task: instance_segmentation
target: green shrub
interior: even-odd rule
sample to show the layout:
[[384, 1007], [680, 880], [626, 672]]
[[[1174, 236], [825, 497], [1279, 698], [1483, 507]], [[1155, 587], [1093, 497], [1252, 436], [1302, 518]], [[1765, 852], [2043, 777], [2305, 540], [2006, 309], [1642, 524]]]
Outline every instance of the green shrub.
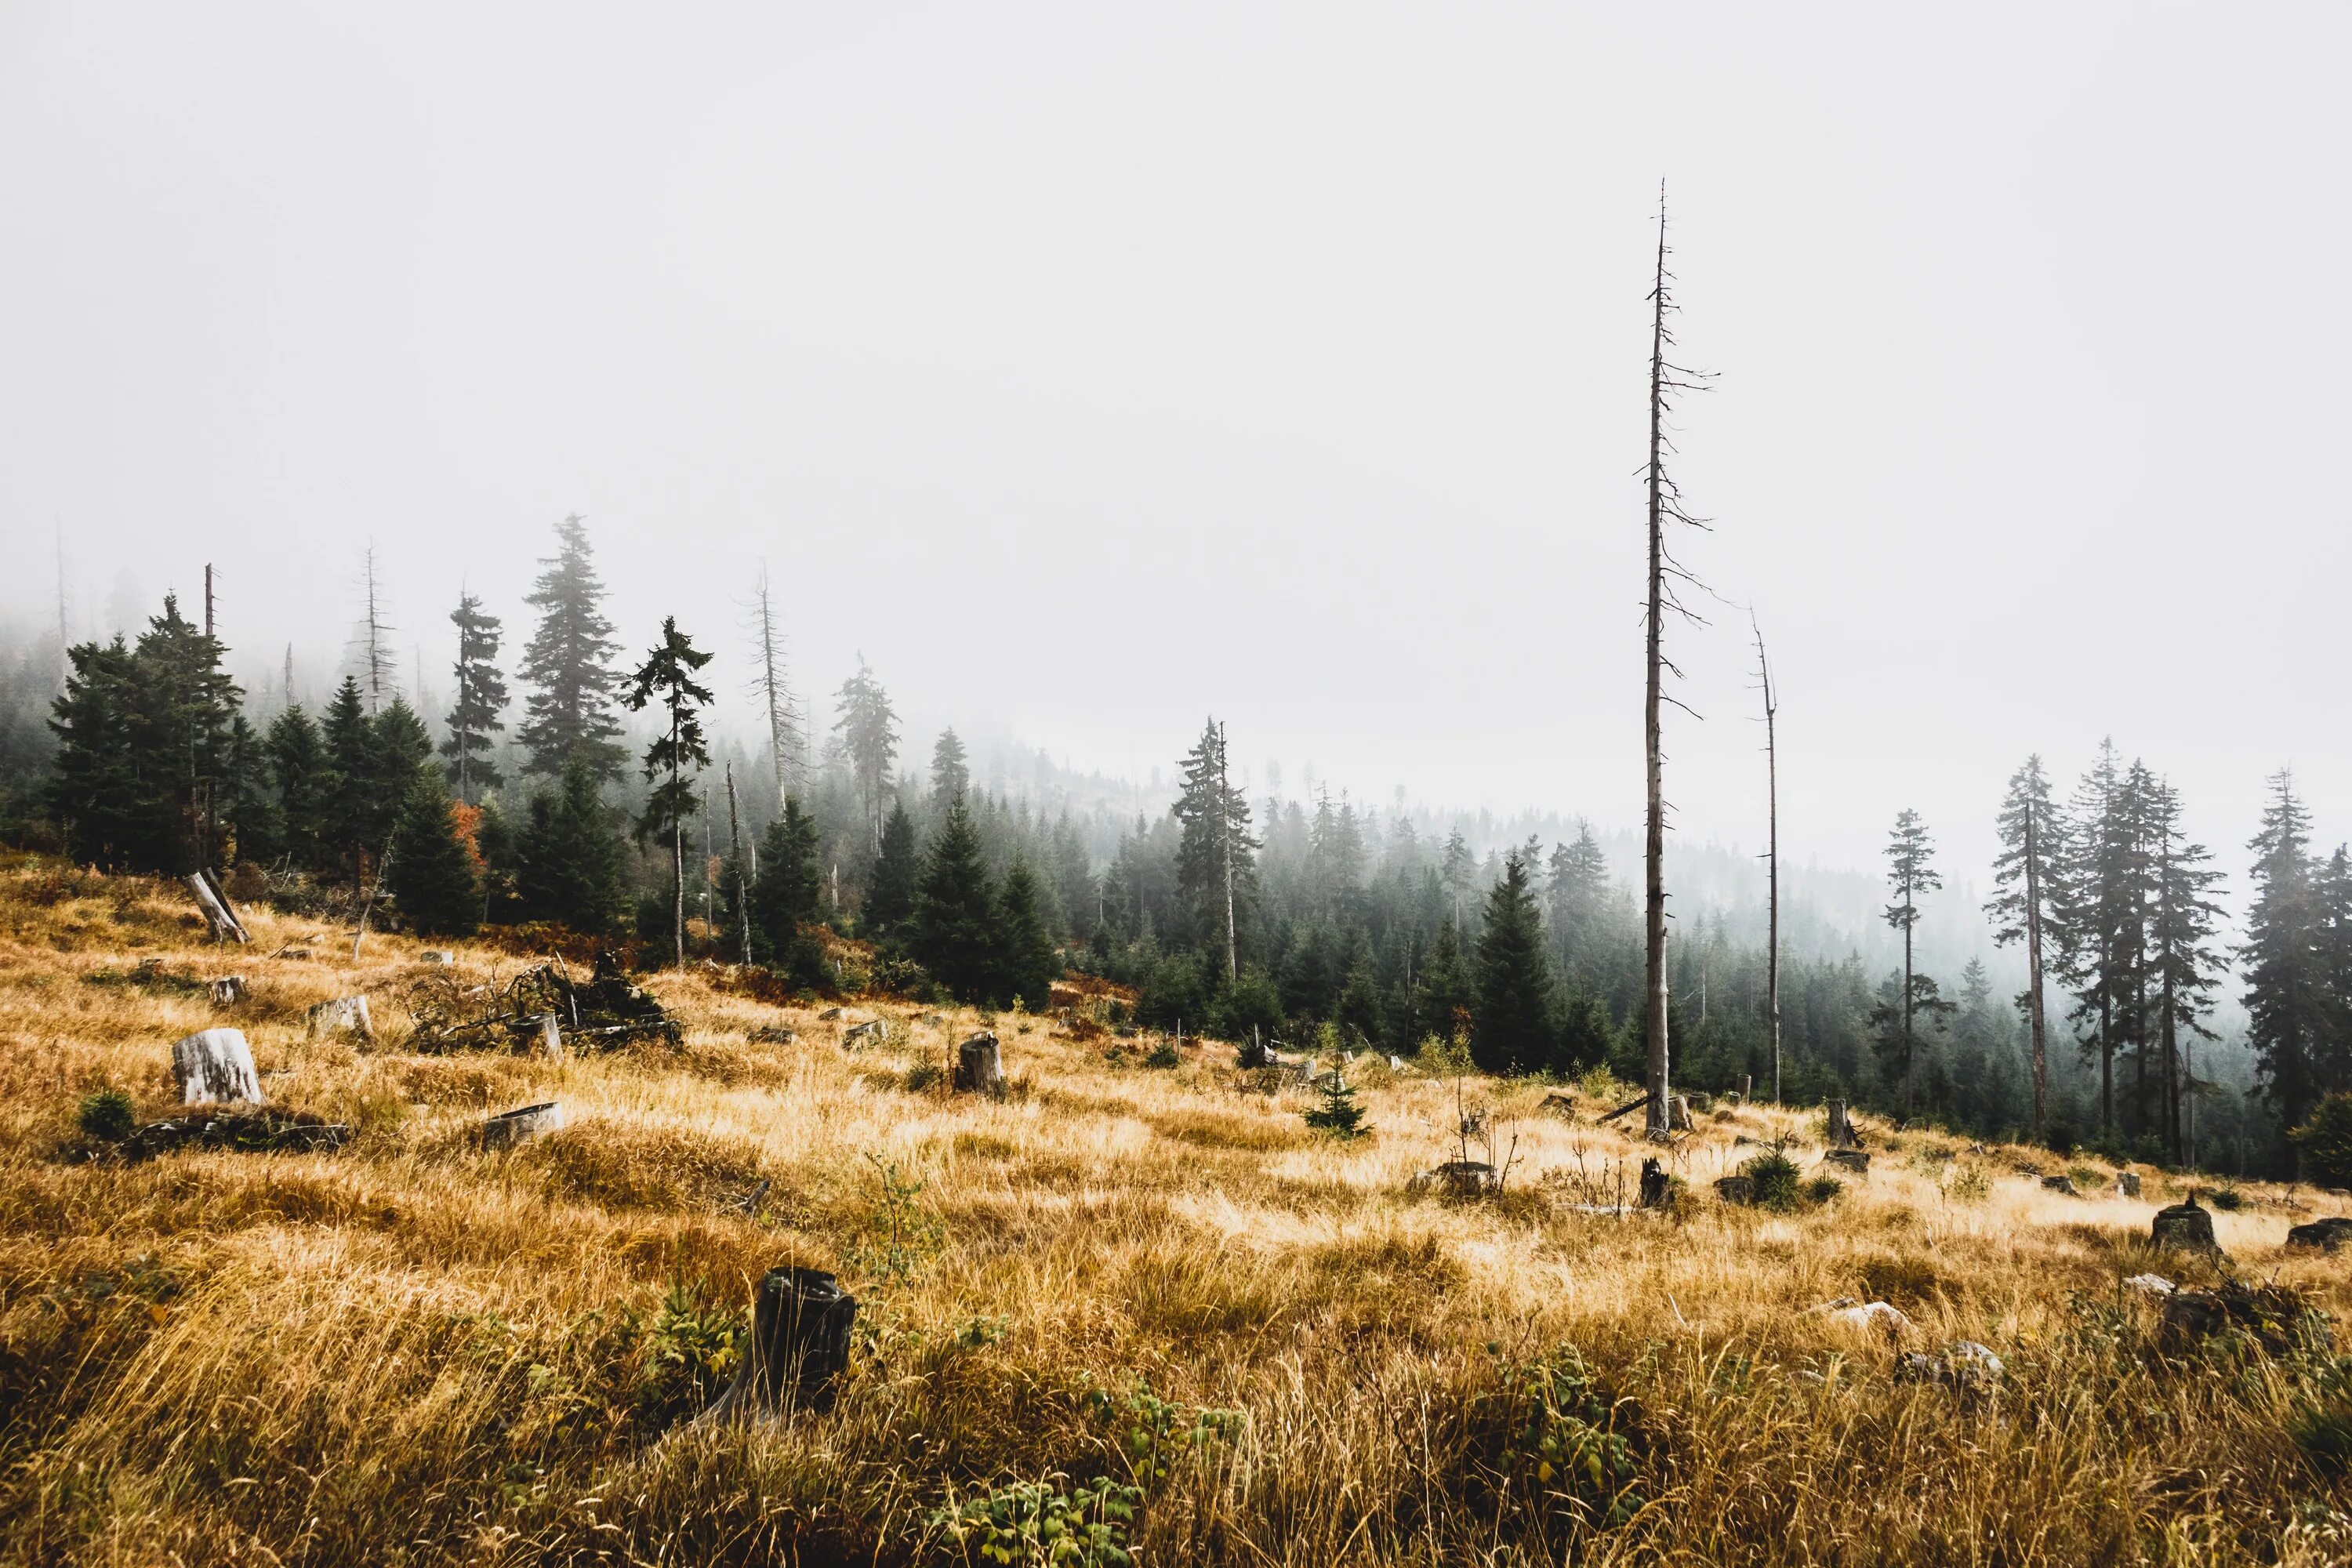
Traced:
[[2213, 1190], [2206, 1195], [2213, 1208], [2225, 1212], [2237, 1212], [2242, 1208], [2244, 1200], [2240, 1193], [2232, 1187], [2221, 1187]]
[[719, 1307], [709, 1300], [702, 1282], [675, 1278], [651, 1324], [645, 1330], [637, 1402], [640, 1414], [649, 1426], [659, 1428], [706, 1405], [735, 1373], [747, 1328], [742, 1309]]
[[129, 1094], [119, 1088], [108, 1087], [94, 1091], [82, 1099], [79, 1110], [79, 1125], [85, 1135], [102, 1142], [118, 1142], [129, 1136], [136, 1125], [135, 1105]]
[[1825, 1204], [1841, 1195], [1845, 1188], [1836, 1177], [1822, 1175], [1811, 1179], [1804, 1184], [1802, 1191], [1805, 1201], [1815, 1205]]
[[1355, 1102], [1353, 1089], [1346, 1085], [1340, 1072], [1335, 1068], [1323, 1082], [1323, 1102], [1304, 1111], [1303, 1119], [1308, 1127], [1330, 1132], [1342, 1140], [1365, 1136], [1363, 1108]]
[[1970, 1164], [1956, 1168], [1946, 1189], [1948, 1196], [1957, 1201], [1972, 1204], [1983, 1201], [1990, 1194], [1990, 1181], [1981, 1166]]
[[1512, 1363], [1496, 1343], [1488, 1345], [1500, 1374], [1500, 1388], [1480, 1399], [1472, 1415], [1496, 1478], [1504, 1484], [1506, 1506], [1537, 1500], [1604, 1528], [1624, 1523], [1642, 1510], [1643, 1501], [1639, 1464], [1632, 1437], [1633, 1411], [1626, 1402], [1612, 1398], [1594, 1378], [1573, 1346], [1563, 1345], [1538, 1361]]
[[1148, 1068], [1166, 1069], [1181, 1066], [1181, 1058], [1171, 1042], [1164, 1038], [1142, 1058], [1142, 1065]]
[[1129, 1534], [1141, 1501], [1140, 1489], [1105, 1478], [1072, 1486], [1058, 1474], [1045, 1480], [1003, 1485], [931, 1515], [929, 1525], [961, 1548], [968, 1560], [1023, 1568], [1122, 1568], [1130, 1563]]
[[1739, 1172], [1753, 1180], [1756, 1204], [1759, 1206], [1785, 1212], [1796, 1208], [1799, 1200], [1801, 1175], [1799, 1167], [1778, 1147], [1746, 1161]]
[[2352, 1187], [2352, 1094], [2337, 1093], [2323, 1097], [2306, 1122], [2290, 1132], [2304, 1179], [2324, 1187]]

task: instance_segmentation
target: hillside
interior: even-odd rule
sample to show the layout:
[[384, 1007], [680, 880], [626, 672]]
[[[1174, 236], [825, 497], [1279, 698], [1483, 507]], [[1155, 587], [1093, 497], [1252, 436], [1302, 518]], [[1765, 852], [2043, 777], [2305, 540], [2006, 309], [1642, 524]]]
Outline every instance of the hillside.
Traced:
[[[1070, 1504], [1066, 1561], [1146, 1562], [1848, 1563], [2333, 1563], [2352, 1560], [2352, 1365], [2328, 1340], [2352, 1302], [2345, 1257], [2285, 1246], [2290, 1226], [2352, 1205], [2305, 1187], [2254, 1183], [2208, 1196], [2228, 1268], [2147, 1244], [2152, 1215], [2185, 1189], [2144, 1165], [2137, 1199], [2116, 1194], [2117, 1167], [1872, 1125], [1870, 1169], [1781, 1212], [1726, 1203], [1712, 1184], [1781, 1138], [1808, 1184], [1824, 1176], [1822, 1112], [1718, 1106], [1666, 1158], [1684, 1185], [1663, 1210], [1626, 1212], [1647, 1147], [1598, 1120], [1625, 1088], [1459, 1080], [1361, 1058], [1348, 1068], [1371, 1135], [1342, 1142], [1303, 1122], [1314, 1093], [1238, 1070], [1228, 1045], [1122, 1037], [1086, 997], [1055, 1016], [996, 1016], [1010, 1086], [1001, 1098], [951, 1093], [940, 1073], [980, 1016], [852, 998], [842, 1019], [758, 1000], [717, 969], [639, 977], [683, 1023], [682, 1036], [567, 1057], [411, 1050], [415, 998], [509, 981], [531, 960], [474, 944], [440, 967], [406, 937], [348, 934], [257, 909], [250, 948], [216, 948], [178, 889], [14, 858], [0, 881], [0, 1563], [957, 1562], [948, 1523]], [[352, 1129], [333, 1152], [181, 1152], [130, 1163], [79, 1131], [76, 1108], [110, 1084], [146, 1123], [176, 1113], [172, 1043], [216, 1024], [245, 1032], [270, 1101]], [[754, 1283], [783, 1263], [835, 1271], [861, 1303], [833, 1408], [739, 1427], [685, 1424], [731, 1373]], [[1508, 1176], [1499, 1197], [1414, 1192], [1413, 1175], [1459, 1153], [1457, 1103], [1486, 1110]], [[2200, 1335], [2134, 1277], [2210, 1289], [2229, 1273], [2258, 1288], [2239, 1326]], [[508, 1152], [479, 1147], [487, 1114], [558, 1100], [568, 1124]], [[370, 997], [376, 1040], [310, 1037], [309, 1008], [353, 993]], [[884, 1044], [845, 1050], [844, 1026], [879, 1017]], [[248, 994], [217, 1005], [200, 983], [234, 972]], [[1896, 1310], [1845, 1316], [1818, 1309], [1844, 1298]], [[1990, 1348], [2000, 1373], [1951, 1352], [1963, 1341]], [[2074, 1165], [2083, 1196], [2042, 1185]]]

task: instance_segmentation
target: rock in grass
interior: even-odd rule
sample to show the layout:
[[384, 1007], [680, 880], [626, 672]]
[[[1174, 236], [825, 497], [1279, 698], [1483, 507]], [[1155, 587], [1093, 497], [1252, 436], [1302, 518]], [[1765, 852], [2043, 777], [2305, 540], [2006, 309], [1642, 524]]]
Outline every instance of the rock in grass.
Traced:
[[173, 1048], [173, 1066], [184, 1105], [194, 1105], [242, 1101], [258, 1104], [264, 1100], [248, 1043], [240, 1029], [222, 1027], [200, 1031], [178, 1041]]
[[1900, 1357], [1895, 1373], [1897, 1382], [1934, 1383], [1967, 1395], [1986, 1396], [1998, 1392], [2005, 1377], [2005, 1364], [1998, 1354], [1979, 1342], [1959, 1341], [1937, 1354], [1909, 1352]]
[[2041, 1184], [2042, 1189], [2070, 1196], [2080, 1195], [2079, 1191], [2069, 1175], [2062, 1173], [2042, 1177]]
[[1440, 1191], [1449, 1195], [1465, 1197], [1482, 1195], [1499, 1188], [1499, 1173], [1492, 1163], [1456, 1159], [1414, 1175], [1408, 1186], [1414, 1193]]
[[2141, 1177], [2135, 1172], [2125, 1170], [2117, 1173], [2116, 1184], [2116, 1195], [2137, 1200], [2142, 1194]]
[[2352, 1240], [2352, 1218], [2332, 1216], [2292, 1227], [2287, 1234], [2286, 1244], [2293, 1247], [2310, 1248], [2333, 1253], [2347, 1240]]
[[1896, 1308], [1883, 1300], [1858, 1304], [1847, 1298], [1842, 1298], [1821, 1308], [1832, 1320], [1848, 1327], [1865, 1331], [1883, 1331], [1891, 1335], [1898, 1335], [1911, 1328], [1911, 1321]]
[[2152, 1273], [2143, 1273], [2123, 1280], [2124, 1287], [2140, 1294], [2155, 1298], [2168, 1297], [2178, 1289], [2172, 1280]]
[[1867, 1152], [1852, 1148], [1835, 1148], [1827, 1152], [1823, 1157], [1826, 1162], [1860, 1175], [1867, 1175], [1870, 1166], [1870, 1156]]
[[1736, 1174], [1718, 1178], [1714, 1184], [1718, 1196], [1726, 1203], [1742, 1205], [1752, 1205], [1756, 1201], [1756, 1182], [1753, 1176]]

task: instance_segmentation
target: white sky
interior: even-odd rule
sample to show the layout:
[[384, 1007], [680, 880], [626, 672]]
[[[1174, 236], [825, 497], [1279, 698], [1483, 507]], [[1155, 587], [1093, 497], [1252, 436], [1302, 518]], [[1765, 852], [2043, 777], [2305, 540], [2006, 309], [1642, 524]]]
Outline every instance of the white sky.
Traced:
[[[1385, 799], [1559, 806], [1627, 824], [1639, 815], [1643, 298], [1658, 178], [1671, 180], [1687, 360], [1721, 377], [1684, 416], [1684, 488], [1717, 530], [1683, 551], [1725, 596], [1758, 604], [1784, 687], [1784, 845], [1794, 858], [1871, 865], [1895, 811], [1916, 805], [1978, 881], [2001, 781], [2030, 748], [2072, 777], [2103, 731], [2174, 775], [2235, 879], [2267, 772], [2293, 762], [2331, 833], [2351, 831], [2352, 748], [2336, 691], [2348, 551], [2338, 453], [2347, 409], [2346, 7], [1558, 5], [67, 5], [16, 0], [0, 32], [0, 610], [47, 616], [60, 528], [81, 636], [125, 569], [150, 595], [223, 571], [225, 634], [260, 667], [290, 637], [322, 662], [349, 623], [359, 547], [379, 541], [397, 622], [438, 667], [461, 576], [512, 617], [556, 516], [587, 513], [632, 647], [670, 611], [734, 657], [732, 597], [763, 552], [793, 585], [792, 632], [806, 683], [829, 690], [863, 649], [909, 714], [1013, 731], [1085, 767], [1168, 767], [1214, 710], [1242, 753]], [[1755, 844], [1761, 828], [1743, 623], [1676, 637], [1702, 725], [1675, 725], [1670, 789], [1690, 835]]]

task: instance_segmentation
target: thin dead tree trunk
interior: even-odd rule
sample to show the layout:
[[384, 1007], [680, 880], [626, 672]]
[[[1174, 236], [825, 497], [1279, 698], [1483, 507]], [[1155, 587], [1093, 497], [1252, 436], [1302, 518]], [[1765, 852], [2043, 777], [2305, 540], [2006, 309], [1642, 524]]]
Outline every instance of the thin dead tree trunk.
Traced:
[[1767, 1003], [1772, 1070], [1772, 1098], [1776, 1106], [1782, 1100], [1782, 1043], [1780, 981], [1779, 898], [1777, 837], [1777, 699], [1763, 638], [1751, 610], [1751, 628], [1755, 629], [1764, 718], [1767, 729], [1768, 784], [1768, 970]]
[[726, 791], [730, 807], [730, 838], [733, 858], [734, 890], [738, 916], [741, 923], [742, 962], [749, 966], [753, 959], [747, 893], [744, 883], [745, 863], [730, 761], [726, 764], [725, 774]]
[[2046, 1135], [2048, 1070], [2043, 987], [2042, 939], [2034, 803], [2030, 797], [2026, 800], [2023, 837], [2026, 886], [2026, 914], [2029, 968], [2028, 1008], [2031, 1043], [2035, 1142], [2042, 1143]]
[[[682, 972], [685, 968], [683, 873], [683, 826], [682, 813], [673, 809], [673, 885], [674, 929], [677, 968]], [[681, 727], [673, 706], [673, 721], [670, 734], [671, 758], [669, 769], [672, 804], [676, 805], [681, 772], [678, 760]]]
[[[1914, 944], [1914, 924], [1907, 921], [1904, 925], [1905, 952], [1903, 1008], [1903, 1063], [1905, 1114], [1907, 1121], [1914, 1110], [1914, 1006], [1913, 1003]], [[1903, 903], [1907, 908], [1912, 905], [1914, 895], [1907, 878], [1902, 890]]]
[[770, 736], [777, 809], [782, 810], [791, 785], [795, 745], [795, 725], [790, 693], [782, 669], [782, 657], [773, 613], [770, 578], [763, 560], [755, 589], [759, 670], [756, 688], [762, 701]]

